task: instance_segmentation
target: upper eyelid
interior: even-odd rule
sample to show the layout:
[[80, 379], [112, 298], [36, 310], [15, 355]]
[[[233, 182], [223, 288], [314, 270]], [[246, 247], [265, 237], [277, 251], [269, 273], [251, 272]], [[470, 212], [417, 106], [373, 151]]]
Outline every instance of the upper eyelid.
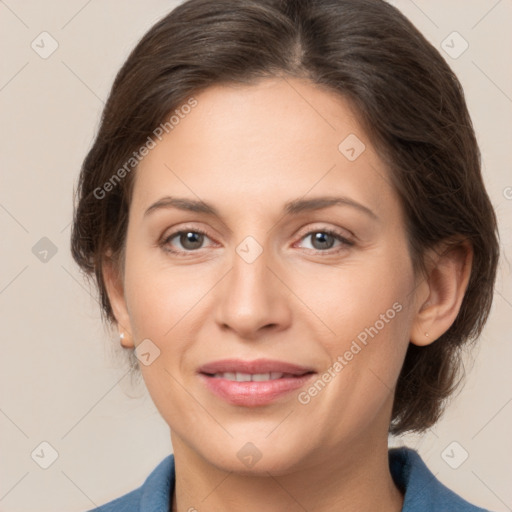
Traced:
[[[351, 231], [345, 228], [329, 226], [324, 224], [319, 227], [306, 227], [299, 229], [300, 233], [302, 233], [302, 237], [309, 234], [313, 232], [332, 231], [340, 231], [348, 234], [345, 238], [357, 238]], [[195, 226], [186, 226], [174, 229], [171, 228], [169, 235], [165, 230], [163, 236], [162, 234], [162, 239], [168, 239], [169, 237], [173, 237], [184, 232], [197, 232], [202, 233], [212, 239], [207, 229], [199, 228]]]
[[343, 238], [350, 239], [355, 239], [355, 235], [350, 231], [345, 228], [329, 226], [328, 225], [324, 225], [319, 227], [308, 227], [300, 230], [301, 235], [300, 236], [301, 238], [314, 232], [331, 232]]
[[[338, 237], [338, 241], [344, 241], [353, 245], [355, 236], [349, 231], [342, 228], [324, 225], [317, 227], [312, 227], [301, 229], [298, 238], [297, 242], [316, 232], [327, 232], [333, 236]], [[181, 234], [189, 232], [196, 232], [204, 235], [215, 243], [218, 243], [209, 234], [206, 229], [200, 228], [193, 226], [185, 226], [172, 231], [168, 234], [164, 234], [162, 238], [162, 244], [165, 244], [169, 240], [176, 237]], [[186, 251], [179, 249], [178, 252], [198, 252], [203, 248], [195, 250], [190, 250]], [[348, 236], [342, 233], [345, 231], [348, 233]], [[321, 251], [325, 253], [329, 251]]]

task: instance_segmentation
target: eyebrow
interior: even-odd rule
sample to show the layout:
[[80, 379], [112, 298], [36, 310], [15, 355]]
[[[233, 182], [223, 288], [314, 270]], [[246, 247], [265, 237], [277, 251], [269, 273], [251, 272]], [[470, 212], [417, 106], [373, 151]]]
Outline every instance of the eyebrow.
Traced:
[[[294, 215], [306, 211], [313, 211], [322, 209], [337, 205], [350, 206], [364, 213], [373, 219], [378, 221], [378, 216], [369, 208], [347, 197], [323, 196], [309, 199], [297, 199], [286, 203], [283, 210], [286, 215]], [[145, 212], [144, 217], [157, 210], [161, 209], [176, 208], [182, 210], [205, 214], [220, 217], [218, 210], [211, 205], [202, 201], [185, 198], [166, 196], [153, 203]]]

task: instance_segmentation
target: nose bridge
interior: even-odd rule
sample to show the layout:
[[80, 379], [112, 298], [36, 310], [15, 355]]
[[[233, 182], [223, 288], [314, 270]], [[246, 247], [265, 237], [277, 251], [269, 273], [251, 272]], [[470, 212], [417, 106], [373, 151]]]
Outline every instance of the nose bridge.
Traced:
[[268, 247], [264, 248], [254, 236], [248, 235], [236, 246], [232, 259], [232, 268], [224, 282], [217, 310], [217, 320], [224, 328], [229, 327], [245, 337], [254, 336], [258, 330], [264, 327], [280, 325], [286, 322], [286, 306], [282, 295], [283, 291], [279, 286], [273, 273], [267, 266], [272, 266], [272, 256], [271, 251]]

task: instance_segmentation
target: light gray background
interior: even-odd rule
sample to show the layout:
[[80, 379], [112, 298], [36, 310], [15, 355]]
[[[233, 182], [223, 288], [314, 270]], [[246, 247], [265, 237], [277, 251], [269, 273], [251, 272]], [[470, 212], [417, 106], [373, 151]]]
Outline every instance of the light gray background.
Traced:
[[[142, 385], [132, 389], [124, 366], [116, 361], [117, 339], [102, 327], [94, 291], [82, 279], [71, 258], [69, 248], [72, 196], [79, 168], [97, 130], [100, 113], [117, 70], [145, 31], [177, 4], [171, 1], [71, 0], [0, 0], [0, 31], [3, 50], [0, 65], [1, 156], [0, 221], [2, 237], [0, 275], [1, 346], [0, 367], [0, 511], [84, 511], [134, 489], [172, 449], [168, 429]], [[510, 265], [512, 218], [511, 142], [512, 136], [511, 0], [414, 0], [393, 1], [441, 52], [457, 74], [464, 87], [483, 156], [485, 181], [500, 221], [503, 254], [492, 315], [474, 355], [475, 364], [468, 363], [466, 385], [436, 427], [423, 437], [411, 436], [391, 440], [391, 444], [405, 444], [417, 448], [438, 479], [470, 501], [498, 512], [512, 511], [512, 443], [510, 434], [512, 423], [511, 346], [512, 284]], [[445, 39], [456, 30], [470, 45], [456, 60], [444, 52], [442, 42], [460, 50], [461, 39]], [[36, 256], [43, 236], [51, 240], [58, 253]], [[58, 49], [44, 60], [39, 54], [50, 49], [51, 40], [40, 34], [45, 30], [58, 42]], [[59, 455], [46, 470], [39, 465], [50, 462], [51, 450], [41, 442], [48, 442]], [[461, 465], [465, 450], [470, 455]]]

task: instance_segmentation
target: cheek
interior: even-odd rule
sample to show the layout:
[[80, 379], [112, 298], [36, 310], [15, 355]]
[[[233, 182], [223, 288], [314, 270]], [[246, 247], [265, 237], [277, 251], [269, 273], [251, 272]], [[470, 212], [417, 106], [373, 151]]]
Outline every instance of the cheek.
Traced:
[[190, 323], [193, 314], [197, 314], [201, 305], [200, 298], [205, 294], [205, 289], [191, 270], [187, 271], [185, 266], [173, 268], [162, 262], [162, 258], [156, 259], [141, 250], [132, 249], [126, 253], [125, 284], [126, 297], [132, 330], [136, 346], [146, 339], [151, 340], [159, 350], [152, 348], [150, 364], [144, 364], [143, 358], [139, 366], [147, 388], [155, 405], [168, 423], [172, 420], [168, 416], [171, 411], [177, 411], [181, 415], [191, 414], [187, 409], [187, 393], [183, 393], [180, 373], [178, 369], [192, 341], [189, 333]]
[[[342, 403], [352, 415], [355, 421], [372, 422], [371, 417], [388, 399], [398, 377], [409, 341], [408, 335], [411, 321], [410, 294], [414, 284], [412, 267], [406, 251], [400, 253], [388, 252], [373, 255], [364, 262], [340, 268], [335, 276], [331, 271], [331, 279], [324, 279], [320, 288], [303, 286], [302, 292], [315, 313], [323, 322], [314, 321], [323, 329], [323, 336], [319, 336], [325, 353], [329, 356], [331, 372], [337, 376], [325, 396], [326, 404]], [[323, 323], [330, 329], [327, 335]], [[337, 361], [338, 367], [332, 367]]]
[[318, 332], [323, 333], [329, 352], [342, 349], [347, 342], [357, 338], [364, 342], [365, 338], [372, 339], [368, 331], [375, 335], [376, 329], [383, 343], [388, 337], [394, 340], [398, 337], [403, 339], [408, 319], [407, 306], [414, 283], [409, 260], [406, 256], [398, 258], [392, 256], [376, 255], [371, 258], [341, 266], [336, 269], [330, 268], [315, 272], [314, 279], [303, 275], [293, 278], [292, 288], [307, 309], [307, 316], [314, 320], [314, 325], [318, 325]]
[[181, 322], [185, 321], [188, 314], [200, 305], [200, 300], [211, 287], [208, 277], [210, 273], [204, 267], [200, 270], [191, 265], [173, 266], [166, 263], [165, 258], [158, 254], [154, 257], [142, 251], [133, 250], [127, 252], [125, 278], [126, 298], [135, 338], [140, 339], [147, 338], [161, 340], [172, 336], [174, 331], [178, 330], [182, 327]]

